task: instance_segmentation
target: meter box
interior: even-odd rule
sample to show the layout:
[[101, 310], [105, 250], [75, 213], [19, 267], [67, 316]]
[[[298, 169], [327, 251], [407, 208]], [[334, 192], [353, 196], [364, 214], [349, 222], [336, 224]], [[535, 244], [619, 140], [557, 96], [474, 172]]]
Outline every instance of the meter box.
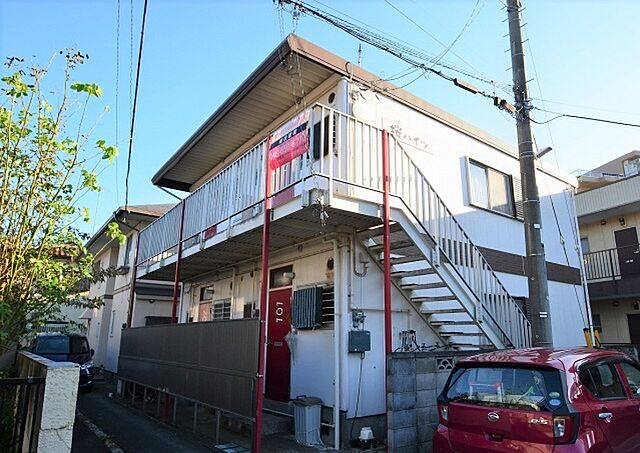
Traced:
[[370, 331], [364, 330], [350, 330], [348, 337], [349, 352], [357, 353], [369, 351], [371, 350], [371, 336]]

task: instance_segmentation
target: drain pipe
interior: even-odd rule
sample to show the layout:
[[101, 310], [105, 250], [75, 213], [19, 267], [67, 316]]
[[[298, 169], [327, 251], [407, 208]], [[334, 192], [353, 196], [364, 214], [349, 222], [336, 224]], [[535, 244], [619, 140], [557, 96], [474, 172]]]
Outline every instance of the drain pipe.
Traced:
[[340, 367], [341, 352], [340, 343], [340, 334], [342, 329], [341, 316], [341, 307], [344, 285], [342, 271], [341, 250], [342, 246], [337, 238], [332, 239], [333, 245], [334, 273], [334, 403], [333, 414], [334, 436], [334, 450], [340, 450], [340, 396], [341, 392]]

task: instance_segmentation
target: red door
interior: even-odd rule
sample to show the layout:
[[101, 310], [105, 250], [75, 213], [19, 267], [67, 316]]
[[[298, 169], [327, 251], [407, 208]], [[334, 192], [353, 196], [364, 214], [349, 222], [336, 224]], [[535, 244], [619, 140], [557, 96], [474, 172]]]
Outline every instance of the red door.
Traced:
[[290, 319], [292, 288], [288, 288], [271, 290], [269, 296], [268, 321], [265, 388], [265, 398], [285, 402], [289, 402], [290, 380], [290, 352], [285, 339], [290, 330]]

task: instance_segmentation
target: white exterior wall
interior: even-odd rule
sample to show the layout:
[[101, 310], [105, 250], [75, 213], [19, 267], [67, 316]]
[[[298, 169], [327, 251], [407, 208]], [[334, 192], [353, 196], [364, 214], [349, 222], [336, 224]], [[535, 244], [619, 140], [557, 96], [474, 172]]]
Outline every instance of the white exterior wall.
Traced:
[[[341, 330], [340, 335], [341, 399], [340, 410], [348, 411], [348, 415], [353, 417], [360, 371], [360, 354], [347, 354], [347, 334], [352, 328], [350, 307], [363, 311], [366, 316], [364, 329], [371, 332], [371, 351], [366, 353], [364, 358], [358, 416], [375, 415], [385, 411], [384, 386], [385, 360], [383, 326], [383, 273], [373, 262], [369, 262], [367, 273], [365, 277], [352, 276], [352, 285], [350, 289], [351, 256], [348, 249], [348, 237], [341, 237], [342, 249], [340, 264], [334, 262], [334, 271], [327, 270], [327, 260], [334, 257], [332, 242], [324, 243], [320, 240], [302, 246], [301, 250], [271, 253], [270, 270], [292, 264], [295, 275], [293, 290], [313, 284], [323, 285], [333, 282], [336, 288], [335, 304], [342, 315], [337, 324]], [[292, 355], [290, 396], [308, 395], [320, 397], [326, 406], [334, 406], [334, 330], [330, 328], [297, 331], [295, 350]], [[417, 331], [418, 343], [435, 344], [437, 339], [429, 327], [411, 308], [398, 292], [393, 287], [393, 334], [394, 348], [399, 347], [399, 331], [413, 329]], [[242, 318], [244, 302], [253, 301], [259, 306], [260, 270], [256, 263], [249, 263], [236, 270], [232, 308], [232, 318]], [[186, 300], [191, 301], [183, 307], [181, 318], [183, 322], [190, 317], [197, 321], [199, 292], [202, 286], [214, 287], [214, 300], [230, 297], [231, 270], [209, 279], [204, 279], [186, 285]], [[358, 247], [357, 256], [368, 252]], [[340, 286], [344, 289], [342, 295], [338, 293]], [[340, 275], [334, 274], [335, 270], [342, 270]], [[358, 271], [363, 266], [358, 262]]]
[[[353, 113], [359, 118], [379, 127], [399, 131], [402, 145], [411, 156], [476, 245], [525, 256], [524, 228], [522, 221], [496, 213], [473, 207], [469, 203], [466, 160], [469, 158], [509, 175], [520, 177], [519, 162], [516, 156], [499, 150], [389, 98], [368, 91], [362, 92], [353, 87], [352, 98], [354, 102]], [[581, 261], [577, 247], [575, 211], [572, 195], [574, 186], [568, 182], [537, 169], [537, 176], [543, 223], [542, 233], [547, 261], [579, 268]], [[585, 345], [582, 329], [588, 324], [583, 287], [549, 281], [549, 288], [554, 344], [558, 346]], [[508, 291], [514, 296], [524, 296], [528, 294], [527, 280], [524, 276], [500, 275], [502, 281]], [[559, 231], [564, 237], [568, 262], [564, 251]], [[553, 212], [552, 199], [558, 219], [558, 227]]]

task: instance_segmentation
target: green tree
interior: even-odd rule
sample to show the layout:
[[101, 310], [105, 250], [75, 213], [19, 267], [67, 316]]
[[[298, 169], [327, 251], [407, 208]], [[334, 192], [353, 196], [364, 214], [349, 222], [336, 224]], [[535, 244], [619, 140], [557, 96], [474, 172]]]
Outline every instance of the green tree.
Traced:
[[[101, 191], [97, 175], [117, 156], [117, 149], [102, 140], [92, 140], [91, 136], [102, 115], [88, 125], [88, 106], [103, 94], [97, 84], [76, 82], [72, 79], [74, 72], [89, 57], [73, 50], [67, 50], [54, 58], [48, 67], [26, 67], [23, 60], [14, 57], [6, 59], [0, 98], [0, 353], [10, 345], [19, 344], [31, 326], [37, 326], [56, 316], [64, 304], [88, 304], [73, 298], [80, 283], [102, 278], [104, 270], [94, 271], [92, 258], [83, 245], [86, 238], [74, 225], [89, 220], [89, 210], [81, 205], [82, 197], [89, 192]], [[53, 81], [55, 70], [49, 74], [52, 63], [63, 59], [62, 81]], [[54, 91], [55, 101], [48, 102], [52, 84], [62, 86]]]

